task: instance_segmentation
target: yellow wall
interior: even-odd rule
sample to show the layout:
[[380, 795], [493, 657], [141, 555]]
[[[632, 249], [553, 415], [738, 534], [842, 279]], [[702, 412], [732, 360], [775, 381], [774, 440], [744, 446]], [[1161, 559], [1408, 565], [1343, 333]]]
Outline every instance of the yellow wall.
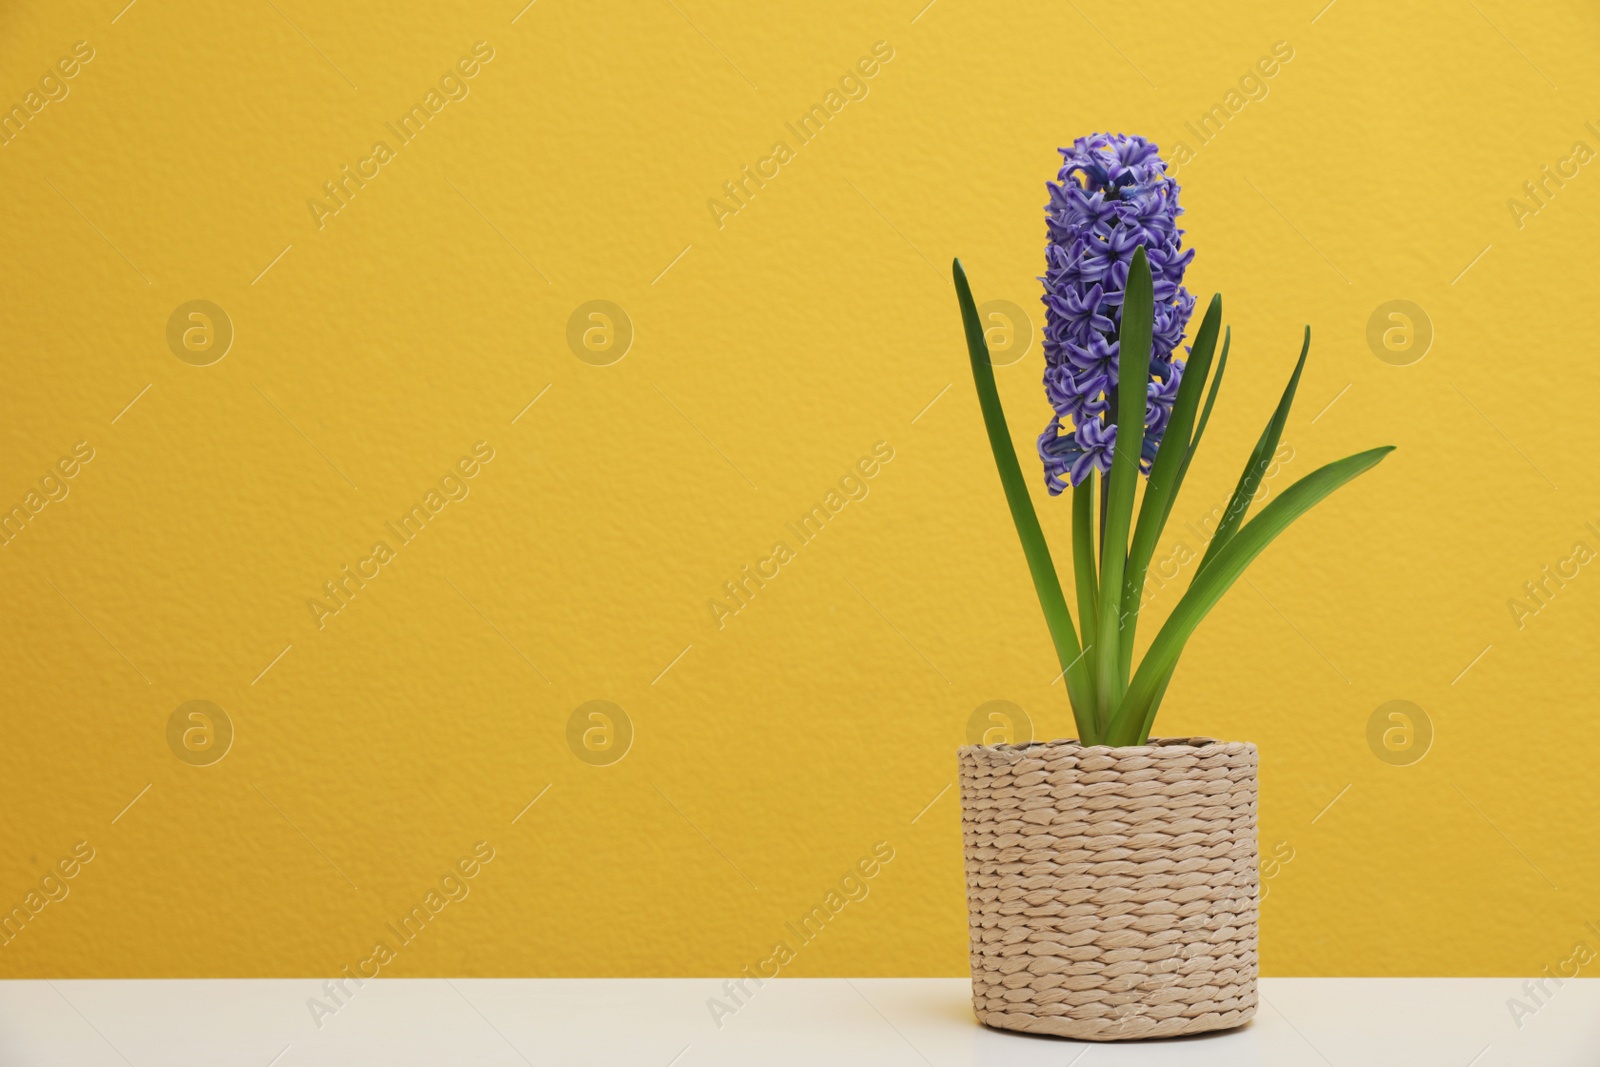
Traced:
[[[58, 860], [75, 873], [0, 952], [8, 976], [332, 974], [395, 941], [385, 974], [713, 975], [765, 960], [793, 921], [863, 859], [875, 874], [786, 974], [963, 974], [967, 965], [954, 755], [980, 705], [1013, 701], [1042, 738], [1067, 735], [1072, 720], [982, 434], [947, 266], [962, 255], [980, 297], [1026, 307], [1035, 343], [1000, 379], [1023, 454], [1045, 420], [1038, 335], [1043, 188], [1061, 143], [1096, 129], [1136, 131], [1195, 153], [1180, 169], [1199, 297], [1224, 288], [1235, 341], [1226, 392], [1161, 554], [1225, 495], [1291, 364], [1303, 321], [1316, 333], [1276, 489], [1330, 458], [1385, 442], [1401, 450], [1284, 536], [1218, 608], [1190, 647], [1159, 724], [1162, 732], [1252, 739], [1262, 747], [1263, 852], [1278, 854], [1263, 911], [1263, 966], [1269, 974], [1501, 974], [1559, 964], [1600, 914], [1600, 801], [1593, 786], [1600, 579], [1571, 559], [1576, 541], [1599, 550], [1592, 278], [1600, 173], [1592, 163], [1520, 220], [1507, 201], [1583, 142], [1600, 150], [1600, 30], [1592, 5], [1298, 3], [1269, 12], [1103, 4], [829, 3], [783, 13], [709, 0], [457, 4], [428, 16], [386, 4], [8, 3], [0, 17], [0, 103], [18, 102], [80, 40], [93, 55], [1, 152], [1, 505], [20, 503], [74, 446], [93, 454], [0, 552], [5, 742], [0, 751], [0, 906], [20, 906]], [[1391, 699], [1420, 706], [1434, 734], [1423, 760], [1397, 767], [1368, 745], [1368, 719]], [[620, 762], [592, 766], [570, 716], [593, 699], [623, 708], [633, 739]], [[1389, 300], [1412, 301], [1433, 325], [1431, 348], [1377, 358], [1368, 319]], [[888, 59], [810, 144], [786, 129], [876, 45]], [[1186, 130], [1280, 42], [1293, 57], [1204, 145]], [[569, 317], [595, 299], [625, 309], [632, 345], [597, 353], [567, 344]], [[387, 130], [478, 42], [475, 72], [408, 145]], [[234, 338], [196, 353], [168, 343], [168, 318], [195, 299], [223, 308]], [[719, 620], [709, 602], [783, 541], [793, 556], [739, 614]], [[786, 528], [866, 460], [874, 475], [810, 545]], [[461, 862], [474, 874], [409, 946], [386, 930]], [[387, 529], [468, 457], [473, 473], [409, 545]], [[745, 207], [718, 219], [707, 202], [783, 142], [788, 158]], [[190, 700], [219, 706], [234, 735], [224, 755], [184, 747]], [[1536, 614], [1507, 606], [1547, 563], [1578, 572]], [[337, 615], [307, 606], [348, 565], [378, 572]], [[378, 168], [337, 214], [307, 206], [346, 166]], [[1064, 562], [1068, 515], [1034, 484]]]

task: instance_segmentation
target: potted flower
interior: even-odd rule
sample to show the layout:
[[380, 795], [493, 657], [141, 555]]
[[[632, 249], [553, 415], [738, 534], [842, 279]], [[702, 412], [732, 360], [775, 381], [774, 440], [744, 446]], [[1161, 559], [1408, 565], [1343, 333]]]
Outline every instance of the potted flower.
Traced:
[[974, 1009], [989, 1026], [1095, 1040], [1169, 1036], [1239, 1026], [1256, 1007], [1258, 892], [1256, 748], [1248, 742], [1150, 736], [1153, 724], [1187, 638], [1253, 559], [1300, 514], [1381, 460], [1392, 448], [1380, 447], [1328, 464], [1294, 483], [1246, 522], [1246, 514], [1284, 429], [1309, 348], [1309, 327], [1294, 371], [1254, 450], [1187, 590], [1134, 665], [1133, 650], [1147, 568], [1210, 417], [1227, 362], [1230, 333], [1222, 329], [1222, 298], [1213, 296], [1183, 361], [1175, 359], [1195, 303], [1181, 283], [1193, 252], [1182, 249], [1177, 186], [1153, 144], [1141, 137], [1103, 134], [1077, 139], [1048, 193], [1045, 289], [1045, 390], [1054, 412], [1037, 443], [1048, 492], [1071, 495], [1076, 627], [1013, 449], [971, 288], [959, 260], [952, 267], [978, 396], [1000, 478], [1065, 679], [1078, 737], [1045, 743], [964, 747], [959, 756]]

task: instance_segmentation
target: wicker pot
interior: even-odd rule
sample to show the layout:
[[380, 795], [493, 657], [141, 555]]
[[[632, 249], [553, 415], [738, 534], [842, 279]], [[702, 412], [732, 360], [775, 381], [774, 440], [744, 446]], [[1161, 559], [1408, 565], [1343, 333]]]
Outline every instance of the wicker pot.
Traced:
[[1239, 1026], [1255, 1014], [1259, 877], [1257, 841], [1257, 752], [1253, 744], [1198, 738], [1154, 739], [1142, 747], [1085, 747], [1072, 739], [1032, 745], [964, 746], [959, 756], [974, 1012], [987, 1026], [1090, 1040], [1166, 1037]]

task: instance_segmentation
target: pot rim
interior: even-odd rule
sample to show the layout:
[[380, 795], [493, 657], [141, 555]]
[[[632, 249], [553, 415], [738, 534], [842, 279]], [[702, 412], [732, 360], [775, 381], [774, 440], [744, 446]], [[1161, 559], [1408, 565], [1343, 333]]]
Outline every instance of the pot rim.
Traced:
[[1255, 749], [1254, 741], [1227, 741], [1206, 736], [1187, 736], [1183, 737], [1151, 737], [1146, 745], [1134, 746], [1083, 745], [1077, 738], [1063, 738], [997, 745], [965, 745], [960, 747], [959, 753], [981, 753], [1026, 756], [1033, 750], [1043, 750], [1038, 754], [1061, 749], [1072, 749], [1097, 755], [1112, 754], [1127, 756], [1156, 749], [1188, 749], [1196, 751], [1232, 744], [1242, 744]]

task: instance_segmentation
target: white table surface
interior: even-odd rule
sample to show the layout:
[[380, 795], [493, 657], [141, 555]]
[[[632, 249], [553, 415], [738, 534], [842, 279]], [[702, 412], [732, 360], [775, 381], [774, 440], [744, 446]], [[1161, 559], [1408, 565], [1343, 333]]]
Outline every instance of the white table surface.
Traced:
[[710, 997], [726, 998], [720, 981], [708, 979], [397, 979], [368, 982], [318, 1025], [306, 1001], [325, 994], [318, 980], [73, 980], [0, 982], [0, 1065], [275, 1067], [319, 1065], [619, 1065], [665, 1067], [867, 1064], [885, 1067], [1179, 1065], [1358, 1067], [1503, 1067], [1510, 1064], [1555, 1067], [1600, 1065], [1600, 979], [1569, 980], [1517, 1023], [1506, 1003], [1512, 996], [1534, 1005], [1516, 979], [1263, 979], [1263, 1006], [1253, 1024], [1228, 1033], [1156, 1042], [1094, 1044], [989, 1031], [973, 1021], [966, 979], [788, 979], [769, 982], [718, 1028], [706, 1004]]

